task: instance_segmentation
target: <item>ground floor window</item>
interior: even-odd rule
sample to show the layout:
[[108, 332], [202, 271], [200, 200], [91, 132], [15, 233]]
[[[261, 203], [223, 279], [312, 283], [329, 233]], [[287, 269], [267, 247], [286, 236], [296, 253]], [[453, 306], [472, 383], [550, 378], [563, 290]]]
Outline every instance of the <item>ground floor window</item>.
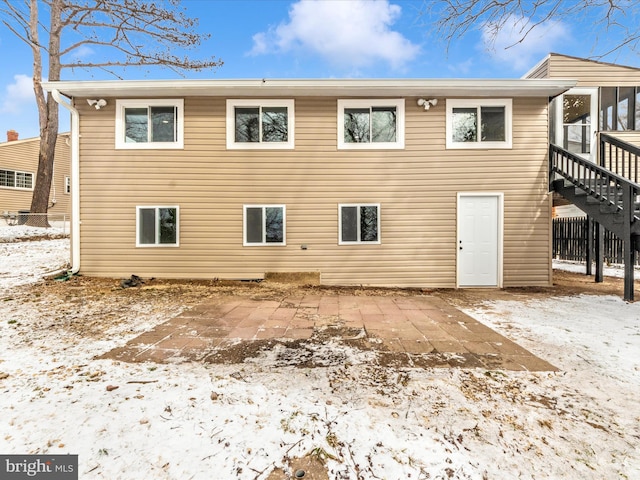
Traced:
[[286, 245], [286, 209], [285, 205], [245, 205], [243, 209], [243, 246], [279, 246]]
[[4, 170], [0, 169], [0, 187], [6, 187], [22, 189], [33, 189], [33, 173], [22, 172], [10, 170]]
[[136, 246], [179, 246], [179, 206], [138, 206], [136, 210], [137, 239]]
[[365, 243], [376, 244], [380, 243], [380, 204], [340, 204], [338, 209], [339, 211], [339, 245], [352, 244], [361, 244]]

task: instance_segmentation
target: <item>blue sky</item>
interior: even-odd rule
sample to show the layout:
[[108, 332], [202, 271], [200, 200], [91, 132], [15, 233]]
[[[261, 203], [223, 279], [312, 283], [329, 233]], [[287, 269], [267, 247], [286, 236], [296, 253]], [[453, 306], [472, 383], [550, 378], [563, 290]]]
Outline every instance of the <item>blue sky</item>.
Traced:
[[[520, 44], [505, 50], [514, 40], [513, 28], [504, 29], [491, 49], [487, 31], [480, 24], [448, 47], [432, 28], [432, 19], [420, 13], [431, 0], [182, 0], [187, 14], [200, 20], [199, 31], [211, 33], [211, 38], [190, 55], [194, 57], [216, 56], [224, 61], [224, 65], [214, 71], [185, 73], [188, 78], [518, 78], [550, 51], [583, 57], [591, 56], [598, 47], [617, 39], [611, 32], [607, 32], [592, 18], [563, 19], [546, 23], [535, 30]], [[16, 129], [24, 139], [38, 135], [37, 113], [31, 83], [32, 62], [30, 49], [0, 23], [0, 50], [3, 66], [0, 72], [0, 141], [4, 141], [6, 130]], [[179, 78], [169, 70], [129, 68], [124, 75], [126, 79]], [[63, 80], [112, 79], [108, 74], [98, 71], [63, 71]], [[640, 67], [640, 55], [624, 50], [604, 60]], [[67, 114], [61, 113], [61, 131], [68, 130]], [[83, 53], [90, 58], [93, 52], [88, 50]]]

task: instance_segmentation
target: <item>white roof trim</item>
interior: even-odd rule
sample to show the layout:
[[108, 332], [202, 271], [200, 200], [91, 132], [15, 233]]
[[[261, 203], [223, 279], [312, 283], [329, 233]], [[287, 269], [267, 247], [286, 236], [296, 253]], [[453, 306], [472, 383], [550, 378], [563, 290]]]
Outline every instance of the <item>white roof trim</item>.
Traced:
[[[38, 137], [32, 137], [11, 141], [7, 141], [0, 143], [0, 148], [8, 146], [17, 145], [23, 144], [31, 142], [39, 142], [41, 137], [37, 136]], [[58, 141], [61, 137], [70, 136], [70, 132], [63, 132], [58, 134]]]
[[361, 97], [435, 96], [446, 97], [518, 97], [555, 96], [575, 86], [576, 80], [558, 79], [371, 79], [297, 79], [293, 80], [265, 79], [217, 80], [138, 80], [116, 81], [72, 81], [42, 82], [43, 88], [49, 92], [55, 89], [67, 97], [107, 97], [130, 98], [184, 97], [209, 96], [232, 98], [244, 97], [289, 97], [316, 96]]

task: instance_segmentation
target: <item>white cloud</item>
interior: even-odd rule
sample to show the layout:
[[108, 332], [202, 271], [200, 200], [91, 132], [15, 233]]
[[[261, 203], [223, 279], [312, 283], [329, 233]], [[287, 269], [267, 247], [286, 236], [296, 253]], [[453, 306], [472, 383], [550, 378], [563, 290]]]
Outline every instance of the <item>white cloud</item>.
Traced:
[[448, 67], [449, 71], [450, 71], [456, 74], [460, 74], [465, 75], [469, 74], [472, 70], [475, 62], [471, 57], [465, 61], [454, 64], [450, 64]]
[[71, 54], [72, 59], [77, 61], [85, 59], [94, 55], [95, 51], [89, 47], [85, 45], [83, 45], [78, 48], [72, 51]]
[[488, 50], [494, 59], [502, 63], [510, 64], [514, 70], [526, 70], [548, 53], [557, 50], [562, 44], [570, 39], [569, 27], [560, 21], [550, 20], [538, 25], [529, 32], [532, 22], [530, 18], [512, 15], [508, 18], [495, 35], [493, 24], [485, 25], [482, 29], [482, 39], [484, 48]]
[[23, 105], [34, 102], [35, 98], [33, 87], [32, 77], [22, 74], [18, 74], [14, 76], [14, 83], [8, 84], [5, 89], [5, 90], [0, 107], [0, 113], [19, 113], [22, 109]]
[[394, 69], [400, 69], [419, 54], [420, 47], [390, 28], [401, 15], [401, 6], [390, 4], [388, 0], [299, 0], [290, 7], [289, 20], [265, 32], [258, 33], [253, 36], [254, 45], [250, 54], [255, 55], [290, 51], [294, 49], [300, 49], [315, 53], [333, 64], [345, 67], [356, 68], [365, 67], [381, 61], [388, 64]]

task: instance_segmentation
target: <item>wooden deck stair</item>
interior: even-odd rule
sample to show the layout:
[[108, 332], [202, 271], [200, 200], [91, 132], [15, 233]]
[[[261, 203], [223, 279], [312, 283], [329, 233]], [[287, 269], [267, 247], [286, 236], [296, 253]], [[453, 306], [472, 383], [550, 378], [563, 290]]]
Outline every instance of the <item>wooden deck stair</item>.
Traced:
[[[603, 227], [610, 231], [623, 241], [625, 270], [624, 299], [630, 301], [634, 300], [634, 268], [636, 251], [640, 251], [640, 184], [636, 183], [638, 179], [640, 148], [605, 134], [600, 134], [600, 165], [552, 144], [549, 152], [550, 190], [556, 192], [586, 213], [596, 226], [595, 258], [596, 262], [596, 281], [602, 281], [603, 257]], [[587, 260], [587, 273], [591, 271], [591, 258]]]

